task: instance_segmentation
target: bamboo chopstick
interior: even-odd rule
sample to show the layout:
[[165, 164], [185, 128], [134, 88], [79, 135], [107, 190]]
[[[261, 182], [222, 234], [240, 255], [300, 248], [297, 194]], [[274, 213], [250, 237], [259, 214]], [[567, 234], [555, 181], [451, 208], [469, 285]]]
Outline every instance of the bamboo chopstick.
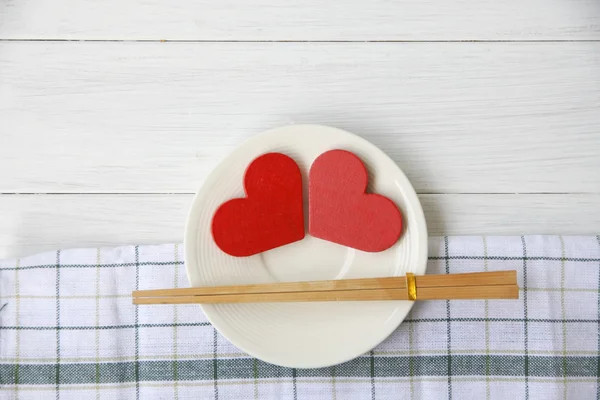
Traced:
[[[408, 295], [406, 289], [370, 289], [366, 290], [350, 290], [307, 292], [258, 293], [244, 294], [229, 294], [194, 296], [150, 297], [137, 297], [133, 299], [133, 304], [186, 304], [199, 303], [204, 304], [284, 302], [311, 302], [334, 301], [365, 301], [388, 300], [408, 300]], [[485, 286], [441, 287], [428, 287], [418, 289], [418, 300], [465, 299], [507, 299], [518, 298], [518, 285], [487, 285]]]
[[[133, 304], [173, 304], [196, 303], [213, 304], [224, 303], [277, 302], [344, 301], [387, 300], [408, 300], [407, 277], [388, 277], [342, 280], [317, 281], [229, 286], [206, 287], [178, 289], [141, 290], [132, 292]], [[516, 283], [516, 271], [488, 272], [415, 276], [415, 283], [419, 300], [448, 299], [485, 299], [518, 298], [518, 287]]]
[[[406, 289], [406, 276], [370, 278], [339, 280], [313, 281], [242, 285], [169, 289], [147, 290], [139, 290], [132, 293], [132, 297], [194, 296], [224, 294], [278, 293], [287, 292], [312, 292], [346, 290], [391, 289]], [[426, 275], [415, 276], [417, 288], [432, 287], [501, 285], [516, 284], [516, 271], [496, 271], [494, 272], [485, 272], [454, 274]]]

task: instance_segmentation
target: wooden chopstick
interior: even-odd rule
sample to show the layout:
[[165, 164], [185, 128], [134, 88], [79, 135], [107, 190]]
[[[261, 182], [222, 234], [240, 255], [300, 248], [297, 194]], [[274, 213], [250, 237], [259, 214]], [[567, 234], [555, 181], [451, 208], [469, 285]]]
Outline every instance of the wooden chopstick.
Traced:
[[[258, 293], [229, 294], [194, 296], [150, 297], [137, 297], [133, 299], [133, 304], [187, 304], [200, 303], [204, 304], [237, 303], [291, 302], [354, 301], [401, 300], [408, 300], [407, 290], [403, 289], [371, 289], [367, 290], [350, 290], [306, 292]], [[485, 286], [438, 287], [427, 287], [418, 289], [418, 300], [465, 299], [518, 299], [519, 289], [517, 285], [487, 285]]]
[[[139, 290], [132, 293], [133, 298], [142, 297], [202, 296], [211, 295], [245, 294], [308, 292], [337, 291], [346, 290], [397, 289], [406, 289], [406, 276], [370, 278], [340, 280], [293, 282], [226, 286], [147, 290]], [[516, 271], [496, 271], [492, 272], [485, 272], [454, 274], [426, 275], [415, 276], [417, 288], [436, 287], [501, 285], [516, 284]]]
[[[199, 303], [207, 304], [230, 303], [341, 301], [408, 300], [406, 277], [391, 277], [342, 280], [301, 282], [192, 288], [182, 289], [166, 289], [133, 291], [133, 304], [176, 304]], [[516, 271], [490, 272], [417, 276], [415, 280], [419, 300], [456, 299], [485, 299], [518, 298], [519, 289], [516, 283]]]

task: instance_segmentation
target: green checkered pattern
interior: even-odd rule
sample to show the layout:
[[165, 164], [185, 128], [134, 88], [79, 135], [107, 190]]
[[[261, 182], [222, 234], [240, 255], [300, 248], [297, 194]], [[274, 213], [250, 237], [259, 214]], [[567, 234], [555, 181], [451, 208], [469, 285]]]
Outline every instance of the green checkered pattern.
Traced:
[[517, 269], [521, 292], [519, 300], [417, 302], [407, 320], [385, 341], [369, 353], [341, 365], [319, 369], [292, 369], [275, 366], [249, 357], [220, 336], [195, 305], [140, 307], [131, 305], [131, 290], [187, 286], [180, 245], [140, 246], [67, 250], [0, 262], [0, 399], [300, 399], [600, 399], [600, 237], [527, 236], [523, 237], [442, 237], [430, 239], [428, 273], [452, 273]]

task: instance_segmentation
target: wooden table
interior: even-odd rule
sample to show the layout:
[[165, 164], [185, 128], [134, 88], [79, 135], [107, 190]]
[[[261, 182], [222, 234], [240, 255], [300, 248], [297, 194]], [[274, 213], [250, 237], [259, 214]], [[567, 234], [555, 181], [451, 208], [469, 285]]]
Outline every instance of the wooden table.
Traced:
[[322, 1], [232, 0], [222, 1], [116, 0], [6, 0], [0, 4], [0, 258], [62, 247], [182, 241], [185, 216], [193, 194], [216, 163], [246, 138], [268, 128], [293, 123], [328, 124], [356, 132], [385, 150], [404, 170], [421, 196], [431, 234], [600, 234], [600, 2], [596, 0], [475, 0]]

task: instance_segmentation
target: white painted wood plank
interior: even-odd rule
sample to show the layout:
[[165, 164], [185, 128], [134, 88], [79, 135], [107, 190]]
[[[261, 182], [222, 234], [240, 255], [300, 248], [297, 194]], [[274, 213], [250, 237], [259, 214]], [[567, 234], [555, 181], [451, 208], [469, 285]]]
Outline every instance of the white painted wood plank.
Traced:
[[[12, 257], [61, 248], [178, 242], [182, 241], [187, 211], [193, 195], [0, 195], [0, 258]], [[450, 235], [591, 234], [600, 234], [600, 194], [561, 195], [419, 195], [424, 208], [430, 235]]]
[[492, 195], [480, 194], [474, 195], [441, 194], [437, 195], [419, 195], [426, 217], [430, 235], [514, 235], [537, 234], [578, 235], [595, 235], [600, 233], [600, 194], [510, 194]]
[[106, 246], [137, 243], [142, 244], [175, 242], [182, 241], [188, 208], [193, 196], [189, 195], [0, 195], [0, 258], [12, 257], [60, 248]]
[[242, 0], [209, 1], [187, 0], [172, 1], [168, 0], [53, 0], [5, 0], [0, 3], [0, 38], [23, 39], [50, 39], [237, 40], [501, 40], [525, 39], [540, 40], [565, 39], [600, 39], [600, 4], [595, 0], [400, 0], [396, 1], [382, 0], [365, 1], [353, 0], [291, 0], [287, 1], [267, 0], [246, 1]]
[[0, 172], [0, 192], [194, 193], [215, 164], [246, 138], [270, 127], [292, 123], [321, 123], [347, 129], [363, 136], [383, 149], [401, 166], [420, 193], [500, 193], [563, 192], [600, 193], [600, 43], [190, 43], [4, 42], [0, 44]]

